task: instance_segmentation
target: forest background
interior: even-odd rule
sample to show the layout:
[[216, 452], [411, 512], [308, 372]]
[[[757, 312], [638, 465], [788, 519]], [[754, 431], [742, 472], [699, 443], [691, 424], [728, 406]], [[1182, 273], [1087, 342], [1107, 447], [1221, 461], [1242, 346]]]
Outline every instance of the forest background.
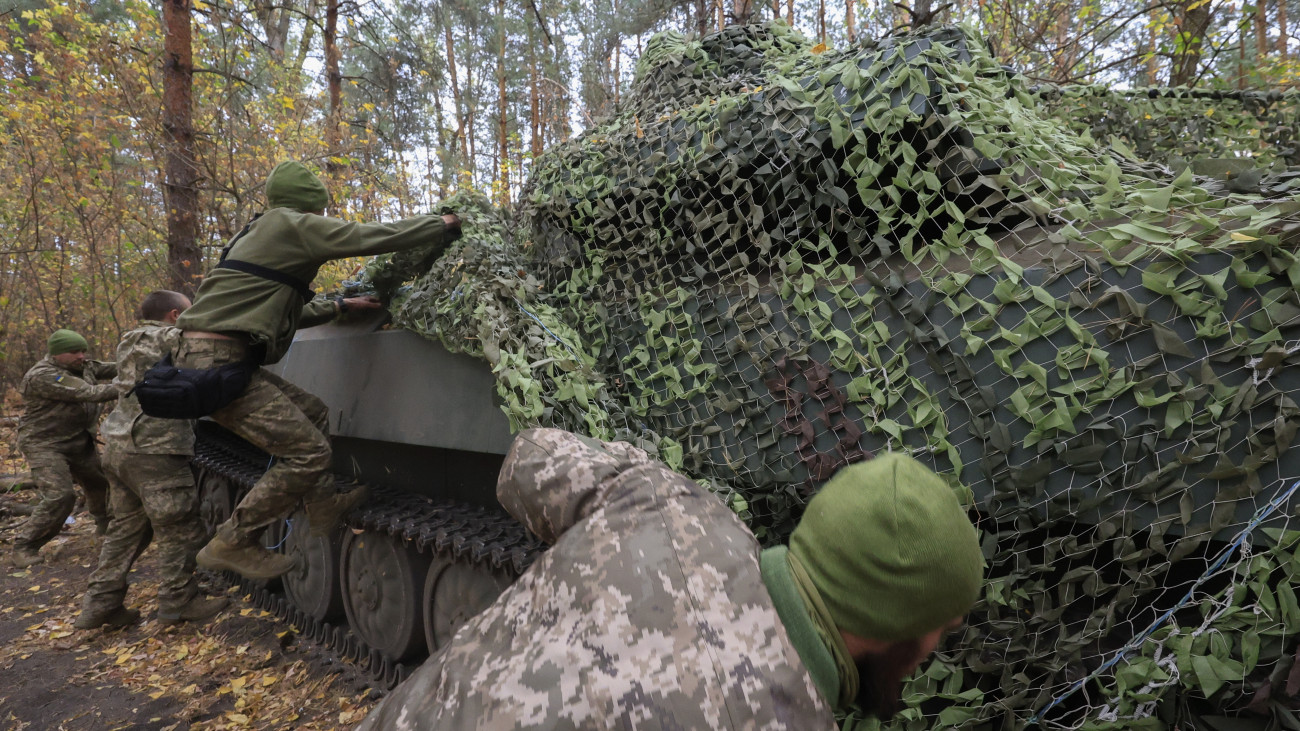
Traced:
[[[507, 209], [517, 200], [533, 159], [615, 109], [627, 91], [646, 40], [660, 30], [705, 33], [735, 22], [780, 19], [827, 47], [841, 47], [933, 23], [963, 22], [985, 36], [1006, 64], [1038, 83], [1099, 83], [1113, 86], [1188, 85], [1218, 89], [1290, 88], [1300, 76], [1300, 0], [1165, 0], [914, 0], [913, 4], [866, 0], [254, 0], [0, 0], [0, 394], [42, 355], [48, 332], [62, 326], [87, 334], [97, 357], [111, 357], [119, 333], [132, 326], [141, 296], [161, 286], [192, 292], [227, 240], [263, 207], [262, 180], [283, 159], [300, 159], [321, 169], [332, 192], [332, 216], [376, 221], [426, 212], [454, 191], [473, 187]], [[327, 267], [316, 286], [328, 288], [349, 276], [356, 263]]]

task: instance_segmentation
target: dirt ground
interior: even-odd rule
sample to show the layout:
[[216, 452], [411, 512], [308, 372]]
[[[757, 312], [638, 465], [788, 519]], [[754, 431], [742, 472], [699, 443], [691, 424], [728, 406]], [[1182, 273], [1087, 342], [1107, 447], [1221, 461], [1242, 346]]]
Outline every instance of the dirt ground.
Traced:
[[[208, 624], [163, 627], [154, 620], [157, 586], [152, 552], [147, 550], [135, 566], [126, 603], [144, 614], [141, 623], [127, 629], [80, 631], [72, 627], [88, 577], [97, 562], [98, 550], [93, 524], [86, 513], [73, 514], [74, 523], [43, 549], [45, 564], [19, 570], [7, 559], [14, 531], [26, 516], [17, 514], [36, 497], [31, 490], [0, 490], [0, 731], [43, 730], [136, 729], [146, 730], [295, 729], [322, 731], [354, 728], [376, 702], [363, 674], [307, 640], [299, 640], [296, 629], [253, 607], [245, 597], [231, 592], [231, 606]], [[26, 470], [16, 449], [12, 418], [0, 418], [0, 475], [23, 474]]]

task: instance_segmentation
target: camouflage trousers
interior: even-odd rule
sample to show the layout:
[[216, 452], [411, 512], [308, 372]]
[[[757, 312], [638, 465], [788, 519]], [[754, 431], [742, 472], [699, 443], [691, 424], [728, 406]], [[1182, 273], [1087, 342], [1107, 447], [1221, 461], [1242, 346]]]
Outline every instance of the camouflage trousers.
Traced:
[[[291, 513], [300, 500], [324, 497], [334, 493], [331, 470], [332, 452], [328, 436], [328, 409], [320, 399], [263, 368], [254, 373], [246, 391], [234, 401], [211, 414], [211, 419], [275, 457], [275, 461], [238, 504], [224, 527], [251, 542], [259, 531]], [[247, 346], [237, 341], [190, 338], [183, 338], [175, 359], [176, 365], [189, 368], [209, 368], [241, 360], [246, 356]]]
[[19, 530], [15, 541], [16, 545], [38, 549], [58, 534], [75, 505], [76, 497], [74, 482], [81, 485], [86, 496], [86, 508], [94, 517], [108, 516], [107, 499], [109, 487], [92, 437], [87, 433], [83, 438], [59, 446], [20, 444], [40, 496], [39, 501], [32, 514]]
[[134, 562], [154, 539], [159, 576], [158, 605], [160, 611], [177, 611], [196, 595], [198, 588], [194, 575], [196, 554], [207, 538], [199, 516], [197, 492], [187, 456], [128, 453], [114, 448], [111, 441], [106, 454], [107, 473], [112, 487], [110, 497], [113, 515], [101, 548], [98, 566], [90, 577], [88, 590], [83, 600], [83, 612], [91, 614], [105, 612], [122, 605], [127, 591], [127, 577]]

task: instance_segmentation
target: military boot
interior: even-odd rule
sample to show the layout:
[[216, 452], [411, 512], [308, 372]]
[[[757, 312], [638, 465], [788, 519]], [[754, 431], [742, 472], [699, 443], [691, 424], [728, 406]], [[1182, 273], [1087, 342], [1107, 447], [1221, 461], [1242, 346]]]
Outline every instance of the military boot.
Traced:
[[368, 489], [363, 485], [346, 492], [337, 493], [325, 498], [304, 503], [309, 525], [309, 537], [326, 537], [333, 531], [341, 518], [365, 498]]
[[38, 549], [28, 545], [20, 544], [16, 544], [13, 549], [12, 558], [13, 565], [18, 568], [26, 568], [43, 562], [43, 558], [40, 554]]
[[233, 571], [249, 579], [267, 580], [279, 577], [293, 568], [295, 564], [293, 559], [282, 554], [273, 553], [250, 538], [239, 535], [223, 524], [216, 534], [198, 553], [196, 558], [198, 566], [217, 571]]
[[117, 606], [106, 610], [91, 611], [83, 610], [74, 622], [74, 628], [81, 630], [89, 630], [104, 626], [112, 628], [120, 628], [135, 624], [141, 618], [138, 610], [126, 608], [121, 605]]
[[93, 519], [95, 526], [95, 536], [104, 536], [108, 529], [110, 521], [110, 517], [106, 515], [94, 515]]
[[178, 608], [166, 610], [160, 608], [157, 614], [157, 621], [163, 625], [175, 625], [184, 622], [189, 622], [205, 620], [211, 618], [222, 610], [230, 603], [226, 597], [208, 597], [197, 595]]

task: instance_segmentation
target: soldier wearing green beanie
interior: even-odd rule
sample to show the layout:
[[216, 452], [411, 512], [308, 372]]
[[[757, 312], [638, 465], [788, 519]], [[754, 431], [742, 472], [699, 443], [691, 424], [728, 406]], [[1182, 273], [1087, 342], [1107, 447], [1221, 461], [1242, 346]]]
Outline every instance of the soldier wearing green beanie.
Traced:
[[47, 340], [47, 355], [24, 375], [20, 388], [25, 403], [18, 430], [19, 444], [40, 494], [40, 499], [32, 514], [19, 530], [14, 545], [12, 560], [16, 567], [26, 567], [43, 561], [38, 550], [61, 531], [76, 502], [75, 484], [80, 484], [86, 496], [86, 504], [101, 535], [108, 524], [107, 483], [96, 447], [95, 438], [102, 403], [117, 398], [117, 389], [107, 381], [116, 375], [116, 364], [87, 359], [88, 344], [84, 337], [70, 330], [58, 329]]
[[429, 247], [435, 251], [459, 237], [460, 220], [454, 215], [423, 215], [388, 223], [359, 223], [323, 216], [329, 197], [325, 186], [309, 168], [290, 160], [275, 167], [266, 180], [267, 208], [227, 244], [220, 262], [202, 281], [191, 307], [176, 322], [183, 334], [173, 359], [177, 367], [209, 369], [231, 364], [245, 364], [252, 374], [248, 387], [237, 398], [210, 414], [211, 419], [275, 456], [276, 460], [197, 555], [198, 565], [215, 570], [230, 570], [252, 579], [271, 579], [293, 568], [292, 558], [269, 551], [256, 540], [262, 529], [292, 512], [300, 501], [304, 503], [312, 535], [328, 535], [342, 515], [364, 497], [359, 489], [337, 495], [334, 488], [326, 406], [319, 399], [260, 367], [280, 361], [298, 329], [324, 323], [349, 309], [380, 308], [377, 298], [315, 298], [310, 286], [320, 267], [330, 260]]
[[501, 468], [496, 495], [504, 508], [552, 547], [377, 706], [357, 731], [426, 731], [513, 728], [607, 729], [645, 725], [692, 729], [834, 730], [836, 713], [862, 711], [887, 719], [900, 707], [901, 684], [936, 647], [944, 632], [959, 625], [980, 594], [983, 567], [977, 534], [951, 487], [909, 456], [889, 455], [843, 468], [811, 501], [788, 546], [762, 550], [753, 534], [722, 501], [696, 483], [626, 442], [605, 443], [556, 429], [528, 429], [518, 434]]
[[67, 329], [59, 329], [50, 335], [47, 341], [47, 349], [48, 355], [55, 356], [79, 351], [85, 353], [89, 348], [87, 341], [79, 334]]
[[902, 681], [937, 645], [944, 631], [957, 626], [979, 597], [983, 574], [983, 561], [977, 534], [952, 488], [937, 475], [907, 455], [890, 454], [842, 468], [811, 500], [787, 547], [767, 548], [760, 559], [763, 575], [778, 610], [818, 688], [841, 707], [869, 707], [884, 719], [897, 711]]

